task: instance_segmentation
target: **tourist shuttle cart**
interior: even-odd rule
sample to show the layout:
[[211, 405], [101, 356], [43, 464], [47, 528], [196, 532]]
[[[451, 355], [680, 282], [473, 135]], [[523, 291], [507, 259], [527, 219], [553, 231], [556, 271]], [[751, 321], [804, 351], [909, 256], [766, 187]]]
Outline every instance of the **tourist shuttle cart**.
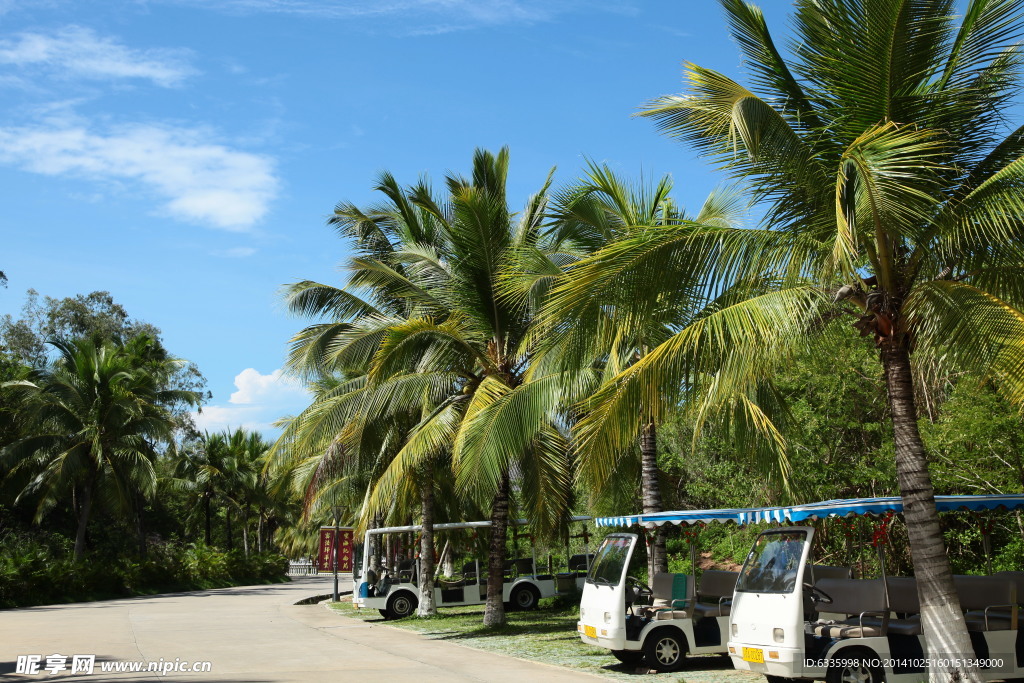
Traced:
[[[782, 526], [762, 532], [756, 539], [738, 577], [732, 602], [728, 651], [736, 668], [764, 674], [773, 683], [790, 679], [823, 679], [832, 683], [915, 683], [927, 677], [929, 655], [921, 626], [916, 579], [884, 576], [874, 579], [838, 578], [816, 575], [810, 561], [815, 529], [809, 526]], [[983, 680], [1024, 677], [1024, 642], [1018, 629], [1018, 604], [1024, 596], [1024, 572], [1002, 572], [988, 576], [954, 576]], [[769, 521], [792, 524], [838, 516], [901, 514], [903, 505], [898, 497], [828, 501], [800, 506], [742, 512], [739, 524]], [[938, 511], [1024, 509], [1024, 494], [970, 496], [937, 496]], [[932, 653], [934, 657], [955, 657], [956, 653]]]
[[[629, 574], [630, 564], [641, 538], [636, 533], [613, 533], [606, 537], [597, 552], [583, 589], [578, 628], [582, 642], [608, 649], [621, 661], [628, 663], [644, 661], [658, 671], [672, 671], [682, 667], [687, 654], [725, 653], [733, 589], [738, 573], [718, 570], [705, 570], [695, 586], [696, 567], [694, 547], [691, 543], [691, 572], [687, 574], [661, 573], [655, 575], [648, 586]], [[651, 528], [665, 524], [691, 525], [718, 522], [737, 522], [746, 510], [728, 509], [673, 512], [595, 519], [596, 526], [630, 526], [638, 524]]]
[[[419, 598], [419, 572], [416, 560], [406, 560], [394, 567], [384, 567], [379, 574], [371, 569], [369, 549], [375, 536], [380, 543], [387, 534], [419, 533], [422, 527], [416, 525], [370, 529], [365, 535], [361, 568], [353, 577], [353, 605], [358, 609], [377, 609], [385, 618], [394, 619], [411, 615], [417, 607]], [[531, 557], [513, 559], [508, 564], [503, 585], [503, 600], [511, 609], [534, 609], [541, 598], [577, 592], [582, 588], [592, 557], [585, 547], [582, 555], [569, 557], [568, 567], [562, 572], [539, 572], [535, 551], [531, 548]], [[438, 608], [457, 606], [485, 604], [487, 592], [487, 561], [476, 560], [463, 566], [462, 575], [451, 580], [435, 581], [435, 604]], [[491, 526], [490, 521], [434, 524], [434, 532], [457, 530], [485, 529]], [[584, 523], [591, 517], [573, 517], [570, 523]], [[527, 520], [510, 521], [512, 527], [527, 525]]]

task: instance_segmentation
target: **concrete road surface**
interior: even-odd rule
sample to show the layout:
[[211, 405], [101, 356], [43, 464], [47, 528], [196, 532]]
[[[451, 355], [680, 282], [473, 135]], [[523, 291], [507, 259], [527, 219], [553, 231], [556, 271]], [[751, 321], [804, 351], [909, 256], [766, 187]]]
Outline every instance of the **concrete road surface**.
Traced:
[[[246, 587], [0, 611], [0, 681], [192, 681], [268, 683], [393, 683], [398, 681], [453, 682], [594, 681], [600, 677], [488, 653], [445, 642], [426, 639], [408, 631], [364, 623], [329, 611], [322, 605], [294, 606], [303, 597], [331, 593], [332, 581], [329, 577], [298, 577], [290, 584]], [[16, 674], [18, 656], [39, 655], [38, 674]], [[96, 655], [93, 673], [71, 673], [74, 655]], [[102, 672], [102, 666], [128, 666], [143, 661], [143, 673]], [[209, 662], [208, 673], [174, 672], [174, 665], [203, 663]], [[144, 671], [148, 661], [170, 669], [166, 675]], [[47, 670], [48, 656], [62, 655], [50, 662], [67, 668]]]

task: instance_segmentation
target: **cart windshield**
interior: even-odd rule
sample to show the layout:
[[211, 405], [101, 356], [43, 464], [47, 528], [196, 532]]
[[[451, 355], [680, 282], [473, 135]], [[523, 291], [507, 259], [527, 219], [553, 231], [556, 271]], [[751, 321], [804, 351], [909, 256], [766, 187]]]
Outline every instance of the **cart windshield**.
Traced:
[[770, 531], [759, 536], [753, 548], [747, 557], [735, 587], [738, 592], [771, 593], [791, 593], [796, 589], [798, 575], [807, 539], [807, 533], [803, 531]]
[[598, 551], [587, 578], [588, 583], [608, 585], [618, 585], [622, 580], [630, 550], [635, 539], [633, 536], [608, 536], [603, 542]]

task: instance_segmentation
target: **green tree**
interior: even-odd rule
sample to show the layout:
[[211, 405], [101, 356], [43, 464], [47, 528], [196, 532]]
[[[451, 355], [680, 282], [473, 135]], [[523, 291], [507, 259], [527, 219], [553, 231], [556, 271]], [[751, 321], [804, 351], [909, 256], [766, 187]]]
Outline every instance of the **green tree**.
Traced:
[[[668, 175], [652, 186], [632, 183], [614, 173], [608, 166], [589, 162], [584, 178], [558, 193], [553, 207], [551, 232], [563, 270], [554, 279], [546, 269], [542, 274], [555, 282], [570, 277], [573, 264], [580, 258], [614, 242], [656, 226], [688, 220], [686, 212], [671, 200], [672, 183]], [[622, 303], [613, 292], [602, 290], [603, 298], [590, 300], [586, 306], [535, 327], [537, 347], [545, 362], [534, 363], [531, 376], [559, 370], [573, 377], [600, 367], [602, 381], [613, 381], [619, 372], [644, 358], [648, 352], [671, 336], [672, 330], [688, 317], [693, 302], [680, 298], [678, 304], [659, 307], [643, 320], [619, 313]], [[639, 457], [641, 509], [646, 514], [664, 510], [658, 455], [657, 419], [647, 410], [642, 411], [639, 430], [627, 448], [603, 452], [605, 444], [585, 439], [579, 443], [580, 474], [591, 494], [599, 494], [607, 487], [620, 488], [627, 463], [614, 461], [625, 456]], [[739, 194], [729, 190], [711, 193], [694, 220], [708, 225], [737, 226], [746, 207]], [[665, 541], [667, 528], [656, 529], [648, 558], [648, 576], [668, 571]], [[525, 262], [517, 273], [531, 275], [535, 269]], [[578, 408], [585, 413], [597, 407], [586, 401]], [[526, 285], [534, 287], [534, 278], [527, 278]]]
[[[365, 211], [346, 203], [336, 213], [336, 224], [358, 240], [360, 254], [350, 263], [350, 286], [370, 291], [369, 302], [348, 291], [316, 288], [321, 297], [308, 296], [309, 302], [336, 302], [346, 318], [311, 331], [301, 353], [326, 354], [366, 379], [366, 394], [360, 414], [371, 417], [356, 424], [375, 425], [379, 415], [404, 411], [413, 419], [397, 451], [390, 451], [370, 501], [390, 502], [388, 491], [400, 491], [410, 482], [420, 482], [420, 494], [429, 492], [432, 466], [450, 455], [455, 468], [458, 488], [478, 503], [486, 500], [491, 509], [488, 596], [484, 620], [487, 626], [504, 622], [502, 587], [513, 473], [518, 474], [523, 503], [539, 527], [557, 525], [564, 515], [569, 496], [568, 447], [548, 400], [555, 381], [523, 387], [530, 359], [524, 345], [532, 318], [531, 297], [504, 297], [499, 285], [501, 270], [527, 252], [554, 274], [560, 271], [545, 251], [540, 232], [548, 184], [517, 218], [509, 209], [506, 196], [508, 149], [496, 154], [476, 151], [471, 178], [448, 175], [444, 200], [436, 200], [427, 182], [403, 189], [387, 174], [378, 187], [389, 201]], [[547, 418], [540, 429], [513, 418], [524, 404]], [[421, 557], [432, 575], [432, 547], [425, 532]], [[424, 497], [422, 510], [433, 505]]]
[[37, 521], [56, 505], [73, 499], [78, 522], [75, 540], [75, 559], [80, 560], [85, 551], [87, 524], [97, 503], [126, 516], [136, 511], [141, 499], [152, 495], [157, 484], [154, 466], [159, 444], [172, 447], [175, 421], [167, 406], [179, 403], [198, 403], [199, 397], [195, 392], [161, 389], [161, 372], [150, 358], [145, 357], [155, 343], [151, 338], [138, 338], [124, 346], [87, 340], [51, 342], [60, 354], [53, 363], [34, 378], [6, 384], [6, 390], [16, 392], [30, 418], [26, 435], [8, 446], [2, 455], [12, 477], [27, 479], [18, 499], [36, 497]]
[[[189, 362], [169, 363], [157, 366], [171, 356], [163, 346], [158, 328], [149, 323], [132, 318], [124, 307], [117, 303], [108, 291], [95, 291], [61, 299], [46, 297], [40, 303], [38, 291], [29, 289], [19, 319], [7, 314], [0, 319], [0, 352], [4, 352], [32, 367], [44, 368], [49, 360], [46, 345], [47, 339], [92, 339], [97, 342], [110, 342], [116, 345], [126, 345], [133, 339], [144, 337], [148, 338], [146, 356], [156, 362], [154, 369], [162, 372], [162, 388], [196, 392], [206, 389], [206, 381], [196, 365]], [[186, 407], [180, 404], [170, 406], [179, 422], [179, 430], [190, 436], [198, 436]]]
[[[687, 67], [688, 92], [653, 102], [645, 111], [666, 133], [691, 144], [749, 187], [765, 209], [766, 229], [737, 231], [689, 225], [671, 226], [621, 243], [588, 263], [590, 276], [602, 272], [609, 286], [621, 284], [644, 305], [678, 287], [674, 277], [701, 277], [719, 305], [680, 331], [619, 378], [612, 408], [594, 418], [594, 430], [616, 430], [615, 421], [644, 399], [702, 391], [706, 405], [724, 405], [781, 450], [783, 442], [771, 419], [778, 401], [764, 381], [784, 358], [809, 345], [828, 355], [831, 339], [822, 321], [852, 315], [856, 329], [873, 338], [878, 346], [894, 433], [896, 467], [922, 606], [922, 621], [931, 653], [971, 653], [972, 649], [957, 599], [935, 510], [926, 454], [918, 428], [911, 360], [964, 368], [999, 380], [998, 387], [1015, 403], [1024, 399], [1024, 297], [1019, 190], [1024, 162], [1024, 129], [1005, 129], [1005, 103], [1019, 89], [1021, 1], [973, 0], [957, 24], [952, 1], [797, 0], [790, 64], [782, 58], [758, 9], [739, 0], [722, 0], [732, 31], [753, 74], [753, 91], [719, 73], [693, 65]], [[942, 675], [977, 678], [973, 670], [942, 670]], [[701, 254], [702, 262], [686, 261], [687, 254]]]

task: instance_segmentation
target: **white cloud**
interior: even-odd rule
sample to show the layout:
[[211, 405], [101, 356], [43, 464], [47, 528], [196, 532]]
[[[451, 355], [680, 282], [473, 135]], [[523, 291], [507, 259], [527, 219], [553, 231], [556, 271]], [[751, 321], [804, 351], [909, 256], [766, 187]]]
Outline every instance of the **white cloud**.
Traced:
[[90, 29], [78, 26], [69, 26], [50, 34], [26, 32], [0, 42], [0, 63], [22, 67], [37, 66], [48, 68], [57, 73], [92, 79], [139, 79], [148, 80], [162, 87], [174, 87], [196, 71], [187, 64], [188, 52], [183, 50], [155, 49], [137, 50], [124, 46], [112, 38], [100, 36]]
[[253, 368], [247, 368], [236, 376], [234, 382], [238, 390], [230, 395], [229, 402], [233, 404], [248, 404], [274, 402], [279, 402], [288, 396], [306, 396], [307, 392], [298, 380], [285, 374], [283, 369], [277, 369], [267, 375], [263, 375]]
[[253, 368], [246, 368], [233, 379], [237, 391], [231, 394], [227, 404], [205, 406], [200, 413], [192, 413], [199, 429], [213, 432], [237, 428], [267, 432], [276, 431], [272, 423], [284, 416], [299, 413], [308, 405], [310, 397], [305, 388], [295, 379], [284, 374], [282, 368], [265, 375]]
[[223, 406], [214, 405], [204, 407], [201, 412], [191, 414], [198, 430], [213, 433], [241, 428], [248, 431], [267, 432], [275, 429], [272, 423], [274, 418], [264, 422], [264, 411], [254, 407], [247, 407]]
[[166, 200], [165, 209], [177, 218], [229, 230], [247, 230], [265, 215], [278, 187], [272, 160], [265, 156], [236, 150], [209, 140], [209, 133], [196, 129], [151, 125], [122, 126], [103, 133], [94, 133], [82, 126], [56, 121], [35, 126], [0, 128], [0, 162], [15, 165], [32, 172], [47, 175], [69, 175], [99, 181], [135, 181]]

